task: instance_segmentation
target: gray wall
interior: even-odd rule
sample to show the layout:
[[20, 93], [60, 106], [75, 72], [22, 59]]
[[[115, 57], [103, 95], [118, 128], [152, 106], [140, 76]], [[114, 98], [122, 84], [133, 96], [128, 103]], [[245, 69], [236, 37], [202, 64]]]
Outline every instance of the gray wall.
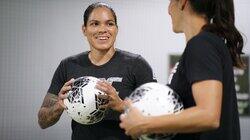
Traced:
[[[57, 124], [45, 130], [41, 130], [37, 123], [37, 113], [46, 92], [55, 69], [59, 63], [61, 59], [76, 53], [88, 50], [88, 45], [81, 32], [82, 16], [84, 10], [88, 5], [95, 1], [85, 0], [76, 0], [72, 1], [68, 0], [0, 0], [0, 100], [0, 140], [18, 140], [22, 139], [29, 140], [51, 139], [55, 140], [70, 139], [71, 130], [70, 127], [70, 118], [64, 113]], [[166, 83], [168, 72], [168, 54], [176, 53], [180, 54], [184, 48], [184, 39], [183, 35], [177, 35], [171, 32], [170, 18], [167, 12], [168, 0], [117, 0], [111, 1], [103, 0], [111, 5], [118, 15], [119, 33], [115, 47], [133, 52], [142, 54], [151, 64], [160, 83]], [[235, 0], [236, 8], [236, 24], [246, 37], [250, 37], [250, 17], [248, 14], [250, 6], [250, 1], [246, 0]], [[250, 119], [246, 117], [241, 119], [241, 127], [243, 140], [249, 140]], [[244, 49], [246, 54], [250, 54], [249, 43], [247, 42]]]

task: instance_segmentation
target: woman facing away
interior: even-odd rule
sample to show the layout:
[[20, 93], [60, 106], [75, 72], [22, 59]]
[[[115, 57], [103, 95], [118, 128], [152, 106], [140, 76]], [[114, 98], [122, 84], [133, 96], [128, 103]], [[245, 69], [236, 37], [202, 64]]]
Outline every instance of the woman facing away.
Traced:
[[233, 70], [233, 67], [244, 68], [244, 64], [241, 58], [243, 44], [243, 40], [241, 35], [235, 26], [234, 4], [232, 0], [170, 0], [168, 11], [172, 21], [172, 28], [175, 33], [184, 33], [186, 40], [186, 47], [169, 80], [168, 85], [179, 94], [184, 105], [184, 111], [178, 114], [166, 115], [150, 117], [143, 116], [136, 108], [131, 106], [131, 102], [127, 101], [126, 105], [130, 108], [127, 114], [122, 114], [120, 117], [121, 120], [120, 127], [125, 129], [125, 134], [137, 137], [143, 134], [160, 133], [178, 133], [172, 140], [240, 140], [240, 129]]

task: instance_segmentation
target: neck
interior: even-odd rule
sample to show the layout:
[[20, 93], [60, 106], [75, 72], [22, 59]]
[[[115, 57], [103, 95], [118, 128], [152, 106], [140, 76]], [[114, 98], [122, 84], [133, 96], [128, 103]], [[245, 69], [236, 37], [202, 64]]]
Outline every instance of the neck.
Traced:
[[115, 48], [113, 47], [109, 48], [111, 49], [105, 50], [99, 50], [92, 48], [88, 55], [89, 58], [92, 64], [99, 66], [104, 64], [108, 62], [113, 56], [115, 52]]
[[206, 20], [202, 17], [200, 16], [191, 16], [193, 17], [189, 16], [191, 17], [187, 17], [187, 23], [185, 23], [186, 27], [184, 30], [184, 33], [186, 38], [186, 42], [188, 42], [188, 41], [199, 33], [201, 32], [202, 28], [205, 24], [207, 24]]

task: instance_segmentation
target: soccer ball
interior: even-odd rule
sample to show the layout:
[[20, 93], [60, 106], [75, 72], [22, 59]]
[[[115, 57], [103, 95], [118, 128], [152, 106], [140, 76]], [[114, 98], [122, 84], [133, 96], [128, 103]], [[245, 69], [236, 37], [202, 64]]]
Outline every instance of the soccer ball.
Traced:
[[[183, 105], [177, 93], [175, 93], [172, 89], [167, 86], [155, 82], [151, 82], [142, 85], [133, 91], [129, 97], [133, 104], [132, 105], [140, 110], [144, 116], [155, 116], [171, 114], [175, 114], [181, 112], [183, 109]], [[168, 140], [166, 139], [170, 139], [176, 134], [151, 134], [147, 135], [142, 135], [139, 140], [150, 140], [157, 139], [157, 140], [161, 139]]]
[[102, 120], [104, 116], [105, 110], [106, 109], [100, 109], [99, 106], [104, 104], [107, 103], [107, 100], [99, 99], [98, 96], [100, 94], [104, 94], [103, 92], [95, 88], [96, 83], [100, 80], [96, 78], [89, 76], [85, 76], [77, 79], [76, 79], [72, 85], [72, 89], [68, 92], [68, 96], [65, 100], [64, 98], [64, 103], [66, 107], [67, 114], [74, 120], [79, 123], [88, 125], [96, 123]]

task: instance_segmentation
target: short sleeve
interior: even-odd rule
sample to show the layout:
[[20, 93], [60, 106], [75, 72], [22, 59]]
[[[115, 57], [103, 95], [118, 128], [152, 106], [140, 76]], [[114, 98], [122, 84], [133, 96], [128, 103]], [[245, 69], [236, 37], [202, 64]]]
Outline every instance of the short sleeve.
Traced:
[[49, 88], [48, 91], [48, 93], [51, 93], [57, 95], [59, 92], [61, 88], [67, 80], [66, 77], [66, 68], [65, 64], [66, 66], [65, 62], [66, 63], [64, 59], [63, 61], [61, 61], [54, 74]]
[[185, 67], [187, 80], [192, 84], [192, 83], [205, 80], [217, 80], [222, 81], [222, 66], [223, 66], [221, 57], [220, 56], [219, 51], [217, 50], [215, 45], [214, 45], [205, 38], [199, 38], [193, 39], [189, 42], [188, 43], [186, 47], [187, 47], [184, 54], [185, 55], [184, 64]]
[[134, 60], [133, 65], [133, 74], [135, 78], [136, 82], [136, 87], [137, 87], [145, 83], [152, 82], [156, 82], [156, 78], [154, 77], [152, 69], [148, 62], [142, 57], [140, 55]]

